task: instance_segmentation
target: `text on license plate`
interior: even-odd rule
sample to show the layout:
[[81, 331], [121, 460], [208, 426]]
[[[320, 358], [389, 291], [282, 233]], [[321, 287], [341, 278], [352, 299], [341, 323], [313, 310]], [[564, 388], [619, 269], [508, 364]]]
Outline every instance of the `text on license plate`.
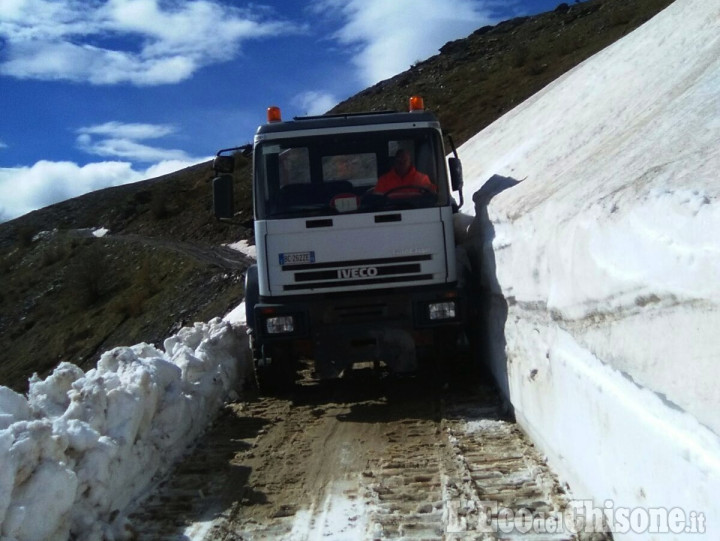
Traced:
[[315, 254], [313, 250], [308, 252], [280, 253], [279, 256], [279, 261], [280, 265], [300, 264], [305, 263], [315, 263]]

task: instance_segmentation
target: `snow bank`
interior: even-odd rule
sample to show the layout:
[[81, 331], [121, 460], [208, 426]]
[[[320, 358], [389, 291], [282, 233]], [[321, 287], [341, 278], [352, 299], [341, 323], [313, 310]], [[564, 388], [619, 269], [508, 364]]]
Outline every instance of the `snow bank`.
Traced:
[[225, 321], [237, 325], [245, 327], [247, 322], [246, 321], [246, 305], [244, 300], [239, 305], [229, 312], [223, 319]]
[[226, 397], [232, 396], [244, 371], [244, 332], [219, 319], [182, 329], [164, 342], [164, 352], [148, 344], [117, 348], [102, 355], [96, 367], [86, 373], [71, 363], [61, 363], [45, 381], [33, 376], [27, 398], [5, 387], [0, 387], [0, 533], [3, 540], [81, 539], [117, 538], [123, 535], [124, 520], [123, 513], [128, 504], [149, 488], [153, 476], [167, 469], [206, 428]]
[[[594, 497], [602, 505], [605, 499], [625, 508], [679, 508], [705, 514], [712, 538], [720, 538], [720, 504], [712, 495], [720, 490], [720, 404], [718, 353], [720, 349], [720, 243], [720, 145], [720, 3], [700, 0], [677, 0], [647, 24], [566, 74], [462, 146], [467, 192], [476, 194], [468, 251], [483, 276], [479, 286], [492, 294], [486, 313], [490, 327], [489, 350], [493, 371], [516, 411], [517, 417], [580, 497]], [[650, 539], [648, 532], [632, 532], [615, 539]]]
[[254, 259], [258, 258], [257, 257], [257, 249], [255, 244], [249, 244], [248, 240], [243, 239], [235, 243], [231, 243], [226, 245], [230, 248], [240, 252]]

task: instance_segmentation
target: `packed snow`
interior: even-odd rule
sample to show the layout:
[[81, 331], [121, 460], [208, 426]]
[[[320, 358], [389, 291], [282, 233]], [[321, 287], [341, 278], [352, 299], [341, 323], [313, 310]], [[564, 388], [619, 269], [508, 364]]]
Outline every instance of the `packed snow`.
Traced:
[[27, 397], [0, 386], [0, 534], [3, 540], [82, 539], [123, 538], [125, 523], [124, 510], [150, 488], [154, 477], [163, 473], [207, 427], [225, 399], [238, 397], [235, 390], [240, 383], [245, 347], [243, 331], [220, 319], [184, 328], [164, 342], [164, 351], [147, 344], [117, 348], [103, 354], [94, 369], [85, 372], [71, 363], [61, 363], [45, 381], [33, 376]]
[[[468, 249], [484, 280], [478, 285], [494, 294], [489, 308], [493, 370], [522, 424], [579, 496], [611, 500], [624, 508], [674, 507], [706, 514], [709, 537], [719, 538], [720, 430], [717, 356], [720, 349], [720, 250], [716, 236], [720, 228], [720, 4], [704, 0], [678, 0], [646, 25], [565, 75], [466, 143], [460, 150], [465, 170], [469, 214]], [[0, 535], [7, 540], [122, 537], [125, 510], [203, 431], [221, 404], [240, 384], [245, 343], [242, 305], [226, 318], [185, 328], [165, 341], [163, 350], [144, 344], [108, 351], [88, 373], [64, 362], [45, 381], [33, 377], [27, 397], [0, 386]], [[344, 502], [327, 502], [328, 521], [345, 515]], [[640, 531], [616, 539], [651, 539]], [[246, 242], [236, 248], [251, 251]]]
[[[720, 393], [718, 389], [720, 337], [720, 242], [720, 98], [720, 3], [701, 0], [677, 0], [654, 19], [562, 77], [481, 132], [459, 149], [464, 165], [467, 192], [474, 194], [475, 208], [463, 209], [476, 217], [469, 229], [468, 249], [483, 278], [479, 286], [493, 295], [487, 315], [492, 337], [489, 345], [495, 376], [514, 407], [519, 422], [549, 456], [557, 470], [580, 496], [611, 500], [625, 508], [678, 508], [705, 514], [713, 538], [720, 538], [720, 507], [715, 496], [720, 489]], [[650, 539], [645, 532], [615, 539]]]
[[246, 306], [244, 301], [239, 305], [231, 310], [222, 320], [242, 326], [246, 325]]

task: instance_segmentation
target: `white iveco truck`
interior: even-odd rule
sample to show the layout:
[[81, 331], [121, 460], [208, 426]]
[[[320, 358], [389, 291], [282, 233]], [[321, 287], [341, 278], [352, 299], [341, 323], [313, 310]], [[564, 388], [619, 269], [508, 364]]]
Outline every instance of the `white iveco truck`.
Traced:
[[[294, 381], [296, 360], [303, 358], [314, 361], [316, 374], [321, 378], [338, 377], [358, 363], [371, 362], [396, 374], [416, 371], [419, 351], [433, 351], [454, 341], [463, 319], [463, 302], [457, 279], [453, 216], [458, 208], [451, 191], [459, 191], [462, 205], [462, 169], [457, 155], [446, 162], [441, 127], [433, 114], [423, 109], [422, 98], [412, 97], [409, 112], [390, 112], [304, 117], [282, 122], [278, 107], [268, 108], [268, 123], [258, 127], [253, 144], [253, 176], [254, 222], [258, 264], [248, 269], [245, 286], [247, 322], [260, 386], [268, 389], [286, 386]], [[379, 178], [393, 167], [393, 159], [400, 150], [408, 152], [416, 169], [428, 177], [432, 186], [400, 186], [380, 193], [374, 189]], [[244, 147], [220, 150], [215, 160], [214, 199], [216, 216], [231, 218], [233, 153]]]

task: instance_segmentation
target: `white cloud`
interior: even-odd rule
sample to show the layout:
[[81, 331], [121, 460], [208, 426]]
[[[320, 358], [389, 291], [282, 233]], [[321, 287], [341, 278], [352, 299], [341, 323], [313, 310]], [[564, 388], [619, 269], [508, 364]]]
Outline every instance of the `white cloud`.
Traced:
[[109, 162], [93, 163], [83, 166], [70, 162], [60, 162], [40, 161], [29, 167], [9, 168], [0, 169], [0, 200], [3, 206], [0, 210], [0, 219], [6, 220], [19, 216], [36, 209], [101, 188], [133, 182], [143, 178], [142, 173], [133, 170], [130, 163], [120, 162]]
[[134, 123], [123, 123], [116, 121], [111, 121], [102, 124], [81, 128], [77, 130], [79, 134], [99, 135], [103, 135], [137, 140], [159, 138], [171, 134], [177, 130], [172, 125], [162, 124]]
[[314, 7], [315, 12], [337, 14], [343, 19], [342, 28], [333, 36], [339, 43], [351, 47], [353, 61], [363, 84], [371, 85], [408, 69], [416, 61], [425, 59], [437, 53], [439, 48], [448, 41], [466, 36], [480, 26], [497, 22], [491, 16], [491, 3], [480, 0], [455, 0], [451, 6], [434, 0], [318, 0]]
[[29, 167], [7, 168], [0, 168], [0, 222], [12, 219], [37, 209], [102, 188], [126, 184], [162, 175], [193, 165], [196, 161], [170, 160], [154, 164], [146, 169], [134, 169], [131, 163], [118, 161], [97, 162], [81, 166], [72, 162], [62, 162], [40, 161]]
[[80, 45], [59, 41], [50, 42], [40, 41], [34, 41], [27, 43], [12, 43], [8, 48], [8, 60], [0, 65], [0, 74], [25, 79], [56, 80], [67, 80], [79, 82], [87, 82], [97, 85], [108, 85], [128, 82], [138, 85], [152, 85], [176, 83], [190, 77], [199, 66], [196, 60], [189, 56], [174, 56], [143, 58], [135, 53], [103, 49], [89, 45]]
[[165, 149], [146, 145], [127, 139], [117, 139], [111, 138], [95, 141], [85, 136], [81, 135], [78, 139], [78, 147], [85, 152], [99, 156], [121, 158], [141, 162], [150, 162], [159, 161], [167, 159], [189, 161], [192, 159], [188, 154], [181, 150]]
[[[235, 55], [243, 40], [299, 31], [299, 27], [268, 17], [265, 9], [244, 10], [221, 4], [215, 0], [198, 0], [185, 2], [178, 0], [93, 0], [86, 2], [71, 0], [3, 0], [0, 4], [0, 41], [4, 42], [5, 61], [0, 65], [0, 74], [21, 78], [80, 81], [101, 85], [105, 84], [130, 83], [137, 85], [153, 85], [179, 82], [192, 76], [197, 69], [215, 62], [224, 61]], [[257, 13], [264, 14], [265, 19], [257, 18]]]
[[[91, 154], [115, 160], [90, 163], [82, 166], [70, 161], [39, 161], [31, 166], [8, 168], [0, 168], [0, 222], [14, 218], [43, 207], [102, 188], [130, 183], [167, 174], [210, 159], [210, 157], [194, 157], [181, 150], [169, 149], [144, 144], [140, 141], [161, 139], [176, 132], [176, 127], [167, 124], [127, 123], [113, 121], [77, 129], [76, 143], [80, 149]], [[144, 162], [147, 168], [138, 167], [131, 162]]]
[[8, 148], [8, 145], [6, 144], [2, 141], [0, 141], [0, 149], [7, 148]]
[[293, 98], [292, 103], [301, 110], [304, 115], [322, 115], [336, 105], [338, 101], [336, 97], [328, 93], [317, 91], [308, 91], [298, 95]]
[[147, 139], [158, 139], [174, 133], [176, 129], [172, 126], [163, 124], [127, 123], [114, 121], [101, 124], [77, 129], [78, 136], [76, 141], [78, 148], [90, 154], [111, 158], [120, 158], [133, 161], [146, 162], [155, 162], [171, 160], [186, 162], [195, 162], [202, 161], [202, 158], [194, 158], [182, 150], [170, 149], [148, 145], [138, 142]]

